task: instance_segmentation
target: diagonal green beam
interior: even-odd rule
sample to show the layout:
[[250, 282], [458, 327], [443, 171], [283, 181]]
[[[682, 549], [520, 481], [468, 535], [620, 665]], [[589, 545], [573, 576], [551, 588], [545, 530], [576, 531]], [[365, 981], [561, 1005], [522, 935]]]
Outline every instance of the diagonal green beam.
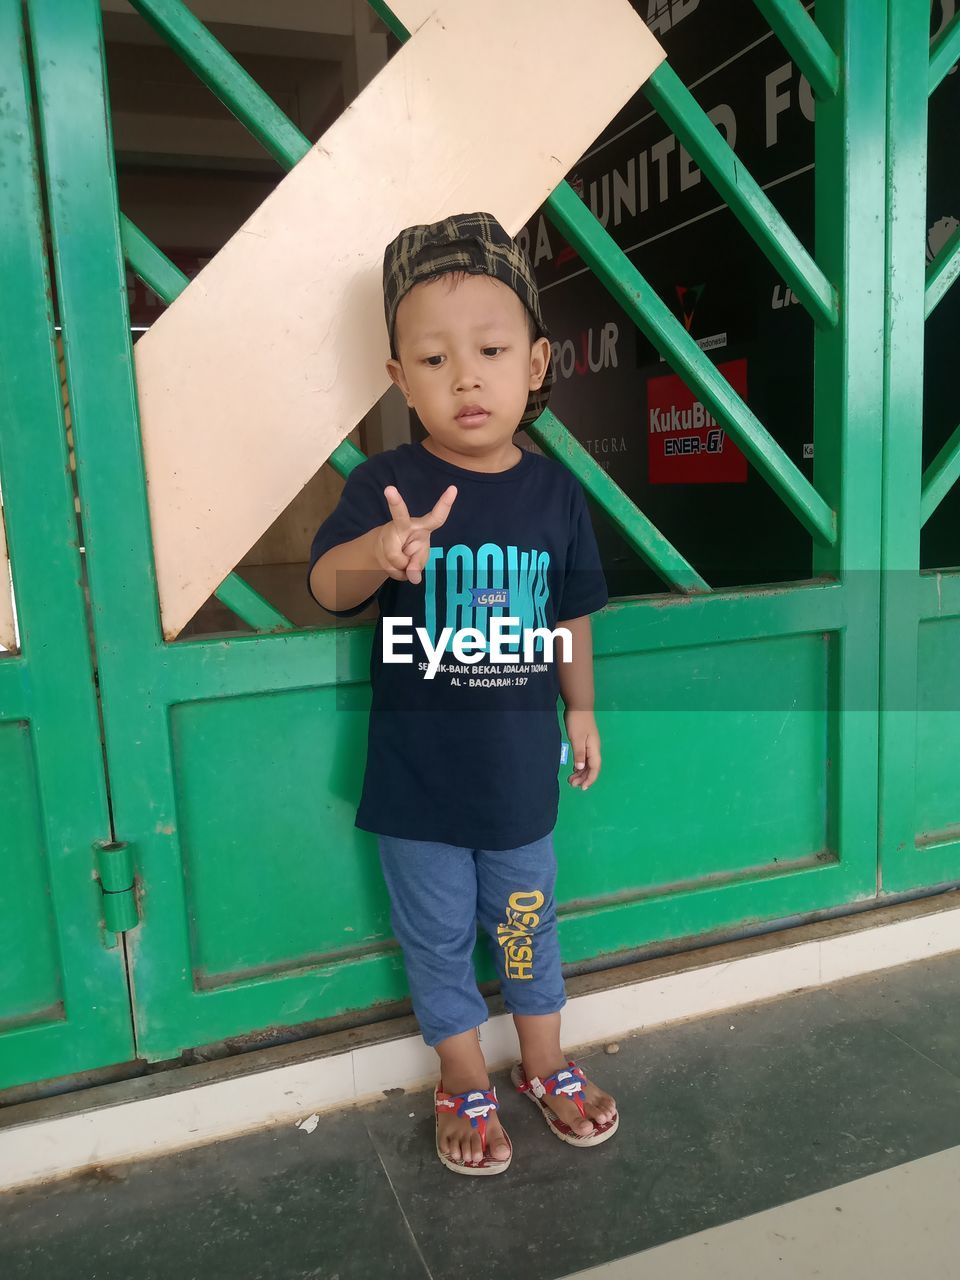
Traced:
[[925, 317], [929, 318], [960, 273], [960, 226], [951, 236], [933, 262], [927, 267], [925, 291]]
[[755, 5], [765, 18], [791, 57], [810, 83], [816, 95], [822, 99], [828, 99], [838, 94], [840, 79], [840, 66], [839, 59], [801, 0], [754, 0]]
[[222, 603], [248, 625], [258, 631], [289, 630], [294, 629], [294, 624], [288, 619], [242, 578], [235, 572], [228, 576], [214, 594]]
[[137, 276], [142, 280], [167, 304], [173, 301], [189, 283], [189, 279], [126, 215], [120, 213], [120, 237], [125, 260]]
[[289, 170], [311, 149], [311, 143], [236, 60], [180, 0], [131, 0], [132, 5], [157, 32], [176, 50], [182, 59], [279, 163]]
[[743, 165], [719, 130], [670, 66], [664, 61], [644, 84], [644, 92], [651, 104], [679, 138], [750, 235], [821, 327], [834, 327], [839, 319], [836, 291], [756, 181]]
[[957, 13], [938, 37], [931, 50], [928, 91], [931, 95], [937, 88], [960, 57], [960, 13]]
[[723, 422], [742, 450], [812, 535], [827, 545], [835, 545], [837, 534], [835, 513], [738, 396], [622, 250], [564, 180], [552, 194], [544, 207], [550, 217], [617, 301], [686, 383], [694, 388], [716, 418]]
[[548, 408], [525, 430], [546, 452], [571, 470], [637, 552], [664, 581], [685, 593], [707, 592], [711, 590], [706, 582], [611, 478], [608, 472], [589, 454], [555, 415]]
[[960, 477], [960, 426], [958, 426], [925, 471], [922, 479], [920, 513], [921, 526], [927, 522], [949, 491]]

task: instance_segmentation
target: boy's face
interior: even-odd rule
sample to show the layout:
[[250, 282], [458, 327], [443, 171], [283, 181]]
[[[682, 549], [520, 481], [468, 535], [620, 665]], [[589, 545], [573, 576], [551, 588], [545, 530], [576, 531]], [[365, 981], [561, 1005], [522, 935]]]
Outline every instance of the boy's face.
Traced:
[[[387, 371], [417, 413], [427, 432], [437, 443], [455, 454], [483, 457], [494, 455], [510, 443], [527, 404], [528, 392], [541, 386], [548, 367], [551, 346], [545, 337], [531, 343], [527, 309], [512, 288], [490, 276], [466, 274], [460, 281], [451, 273], [416, 285], [401, 299], [396, 316], [395, 337], [399, 359], [387, 361]], [[461, 415], [468, 406], [480, 406], [487, 416], [473, 419]]]

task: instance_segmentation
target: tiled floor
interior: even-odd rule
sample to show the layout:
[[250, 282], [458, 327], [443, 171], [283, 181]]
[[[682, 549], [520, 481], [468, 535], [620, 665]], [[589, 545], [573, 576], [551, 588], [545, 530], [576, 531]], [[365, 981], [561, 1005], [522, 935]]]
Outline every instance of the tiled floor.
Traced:
[[837, 1187], [579, 1273], [572, 1280], [767, 1280], [807, 1280], [811, 1276], [861, 1280], [955, 1280], [959, 1270], [957, 1258], [960, 1247], [960, 1148], [952, 1148]]
[[[676, 1280], [884, 1276], [904, 1272], [887, 1234], [911, 1261], [910, 1280], [953, 1280], [960, 1275], [960, 1209], [960, 1156], [960, 1078], [960, 952], [803, 994], [634, 1036], [614, 1055], [581, 1056], [590, 1073], [616, 1093], [622, 1116], [620, 1133], [596, 1150], [572, 1151], [550, 1135], [532, 1106], [497, 1079], [515, 1149], [513, 1168], [500, 1178], [461, 1179], [442, 1169], [434, 1155], [430, 1096], [419, 1092], [324, 1117], [311, 1135], [290, 1125], [165, 1158], [107, 1170], [50, 1187], [0, 1196], [0, 1274], [7, 1280], [189, 1280], [422, 1278], [471, 1280], [492, 1274], [551, 1280], [622, 1259], [595, 1275]], [[847, 1211], [851, 1230], [838, 1232], [833, 1220]]]

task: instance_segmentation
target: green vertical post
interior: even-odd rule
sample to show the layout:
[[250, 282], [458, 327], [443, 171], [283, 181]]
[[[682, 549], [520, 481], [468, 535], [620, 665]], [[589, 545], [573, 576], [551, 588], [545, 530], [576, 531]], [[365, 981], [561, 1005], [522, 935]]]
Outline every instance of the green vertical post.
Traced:
[[815, 239], [818, 265], [840, 290], [840, 320], [837, 328], [815, 332], [814, 485], [838, 514], [838, 538], [834, 547], [813, 544], [813, 573], [838, 576], [843, 584], [846, 622], [831, 636], [828, 735], [828, 846], [863, 870], [856, 880], [863, 895], [876, 892], [877, 786], [876, 774], [879, 595], [877, 573], [880, 531], [881, 427], [883, 406], [883, 316], [877, 301], [882, 295], [885, 234], [883, 210], [885, 174], [884, 152], [885, 30], [882, 0], [868, 8], [853, 0], [819, 0], [815, 16], [829, 46], [839, 52], [839, 93], [816, 104]]
[[887, 224], [885, 296], [885, 397], [882, 486], [883, 519], [880, 564], [881, 592], [879, 796], [880, 863], [883, 888], [895, 892], [929, 879], [917, 871], [914, 844], [916, 797], [919, 604], [919, 543], [921, 523], [921, 453], [924, 362], [927, 117], [929, 62], [929, 0], [886, 0], [887, 34], [887, 115], [885, 216]]
[[[119, 229], [114, 158], [102, 64], [100, 14], [96, 0], [77, 0], [65, 8], [58, 0], [29, 0], [28, 11], [36, 77], [65, 360], [76, 452], [106, 746], [110, 763], [115, 838], [126, 841], [136, 823], [130, 807], [133, 796], [155, 806], [158, 777], [150, 760], [154, 736], [164, 728], [156, 716], [140, 713], [135, 746], [124, 738], [125, 706], [153, 707], [150, 659], [162, 642], [138, 416], [123, 257]], [[172, 819], [157, 809], [157, 823]]]
[[28, 64], [21, 0], [0, 0], [0, 361], [0, 476], [4, 492], [5, 522], [15, 583], [22, 652], [0, 655], [0, 856], [4, 885], [0, 906], [3, 961], [0, 982], [0, 1089], [123, 1061], [134, 1054], [123, 953], [103, 934], [101, 894], [95, 878], [94, 843], [111, 835], [71, 477], [65, 435]]

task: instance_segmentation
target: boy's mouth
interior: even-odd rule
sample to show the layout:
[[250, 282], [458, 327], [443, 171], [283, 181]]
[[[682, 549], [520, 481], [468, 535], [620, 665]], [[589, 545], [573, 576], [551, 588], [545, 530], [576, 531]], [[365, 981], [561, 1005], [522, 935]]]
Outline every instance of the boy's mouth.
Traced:
[[466, 405], [456, 416], [456, 420], [460, 425], [469, 427], [480, 425], [486, 421], [490, 416], [488, 412], [478, 405]]

